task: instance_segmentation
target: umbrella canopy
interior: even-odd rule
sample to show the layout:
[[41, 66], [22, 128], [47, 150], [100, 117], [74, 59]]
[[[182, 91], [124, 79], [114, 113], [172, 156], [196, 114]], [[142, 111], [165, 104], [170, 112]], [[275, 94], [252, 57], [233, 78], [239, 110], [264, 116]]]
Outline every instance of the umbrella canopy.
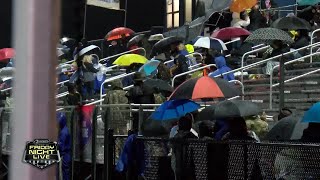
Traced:
[[226, 27], [228, 28], [223, 28], [212, 33], [211, 36], [213, 38], [215, 38], [223, 40], [230, 40], [230, 39], [242, 36], [249, 36], [251, 33], [245, 29], [236, 27]]
[[155, 35], [151, 35], [148, 39], [148, 41], [159, 41], [163, 39], [164, 39], [164, 38], [163, 34], [153, 34]]
[[299, 5], [300, 6], [312, 5], [316, 5], [316, 4], [320, 3], [320, 0], [297, 0], [297, 2]]
[[283, 141], [296, 140], [301, 139], [303, 132], [304, 129], [307, 128], [307, 124], [301, 123], [300, 122], [300, 121], [302, 117], [303, 116], [294, 114], [294, 115], [289, 116], [282, 119], [277, 123], [273, 126], [273, 127], [266, 135], [264, 139], [266, 140], [273, 141]]
[[1, 68], [0, 71], [0, 76], [3, 77], [12, 77], [14, 75], [15, 69], [14, 67], [3, 67], [5, 68]]
[[63, 45], [65, 45], [69, 47], [71, 47], [75, 45], [76, 44], [76, 40], [72, 38], [64, 37], [60, 39], [60, 43]]
[[214, 113], [216, 105], [212, 105], [207, 107], [206, 107], [200, 111], [196, 118], [197, 121], [210, 120], [214, 120]]
[[15, 50], [12, 48], [3, 48], [5, 49], [0, 49], [0, 61], [7, 60], [13, 58], [15, 55]]
[[170, 94], [173, 90], [172, 86], [171, 86], [165, 81], [158, 79], [148, 79], [144, 81], [144, 86], [148, 87], [152, 89], [154, 89], [161, 92], [170, 92]]
[[105, 38], [108, 41], [117, 40], [122, 38], [123, 37], [128, 37], [134, 34], [135, 32], [129, 28], [123, 27], [118, 27], [120, 28], [116, 28], [108, 32]]
[[140, 66], [139, 72], [143, 73], [147, 76], [151, 75], [156, 69], [157, 71], [158, 65], [159, 67], [160, 61], [158, 60], [153, 60], [155, 59], [151, 60], [146, 63], [141, 67]]
[[144, 34], [141, 34], [137, 35], [130, 39], [128, 43], [127, 42], [127, 47], [130, 47], [137, 44], [142, 40], [143, 40], [144, 37], [145, 39], [145, 35]]
[[319, 102], [315, 104], [306, 112], [305, 113], [303, 117], [302, 122], [307, 123], [320, 123], [320, 102]]
[[262, 109], [254, 103], [249, 101], [235, 100], [228, 100], [218, 103], [215, 109], [214, 114], [215, 119], [224, 119], [228, 118], [245, 117], [256, 115], [260, 114], [262, 111]]
[[220, 78], [213, 78], [206, 76], [205, 76], [198, 78], [190, 79], [186, 81], [176, 88], [169, 98], [170, 100], [179, 99], [192, 99], [194, 100], [203, 99], [228, 98], [233, 97], [240, 95], [240, 92], [232, 86], [232, 84], [225, 80]]
[[301, 18], [299, 18], [295, 16], [288, 16], [290, 17], [285, 17], [277, 19], [272, 25], [272, 27], [280, 29], [289, 30], [311, 30], [311, 27], [309, 23], [305, 20]]
[[230, 10], [231, 12], [235, 12], [239, 13], [246, 10], [246, 9], [250, 9], [257, 4], [257, 0], [233, 0], [230, 6]]
[[192, 101], [188, 100], [172, 100], [164, 103], [159, 107], [157, 108], [155, 112], [152, 113], [151, 118], [155, 120], [170, 120], [179, 118], [184, 116], [188, 113], [198, 110], [200, 107], [200, 105]]
[[157, 53], [161, 53], [167, 50], [170, 50], [170, 46], [171, 44], [180, 43], [184, 41], [184, 39], [180, 37], [170, 36], [172, 37], [167, 37], [159, 41], [153, 46], [151, 56], [155, 56]]
[[287, 44], [291, 44], [294, 42], [293, 40], [288, 33], [282, 30], [274, 28], [260, 28], [255, 31], [250, 35], [249, 35], [245, 41], [246, 42], [252, 43], [255, 44], [260, 44], [264, 43], [266, 44], [270, 44], [275, 40], [279, 40]]
[[81, 48], [80, 52], [76, 55], [81, 56], [85, 54], [88, 53], [88, 52], [93, 50], [96, 49], [100, 50], [100, 49], [98, 46], [94, 45], [90, 45], [86, 47], [85, 46], [82, 50]]
[[219, 39], [207, 37], [202, 37], [198, 39], [194, 44], [194, 46], [199, 47], [210, 49], [221, 50], [227, 50], [227, 48], [223, 41], [222, 41]]
[[126, 54], [124, 55], [123, 55], [117, 58], [113, 63], [114, 65], [125, 66], [129, 66], [134, 63], [143, 64], [145, 64], [148, 60], [143, 56], [136, 54]]

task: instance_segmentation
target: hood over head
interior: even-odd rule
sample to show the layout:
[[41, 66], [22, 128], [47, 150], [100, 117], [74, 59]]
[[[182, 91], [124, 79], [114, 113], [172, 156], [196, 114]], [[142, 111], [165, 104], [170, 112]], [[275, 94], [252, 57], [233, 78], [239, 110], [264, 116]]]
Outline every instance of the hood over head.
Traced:
[[65, 113], [61, 112], [57, 112], [57, 120], [59, 124], [59, 128], [61, 129], [65, 127], [67, 122], [67, 119]]
[[221, 67], [226, 66], [226, 61], [224, 57], [223, 56], [219, 56], [215, 58], [215, 63], [218, 69], [223, 68]]

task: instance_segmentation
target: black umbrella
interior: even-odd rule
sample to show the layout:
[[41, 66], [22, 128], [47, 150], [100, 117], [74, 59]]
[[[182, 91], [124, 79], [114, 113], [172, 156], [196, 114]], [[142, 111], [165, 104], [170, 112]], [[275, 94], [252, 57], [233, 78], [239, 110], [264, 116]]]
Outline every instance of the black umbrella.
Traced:
[[173, 92], [173, 87], [171, 86], [165, 81], [158, 79], [148, 79], [144, 81], [144, 86], [145, 86], [149, 88], [156, 90], [154, 91], [165, 92], [171, 92], [169, 93]]
[[216, 105], [212, 105], [207, 107], [206, 107], [199, 112], [195, 119], [195, 121], [211, 120], [214, 120], [214, 113]]
[[255, 31], [250, 35], [249, 35], [245, 41], [246, 42], [257, 44], [263, 44], [261, 43], [270, 44], [275, 40], [279, 40], [287, 44], [291, 44], [294, 42], [293, 40], [288, 33], [282, 30], [274, 28], [260, 28]]
[[262, 111], [262, 109], [254, 103], [250, 101], [234, 100], [227, 100], [217, 104], [217, 105], [214, 112], [214, 118], [217, 119], [235, 118], [238, 117], [246, 117], [260, 114]]
[[145, 39], [145, 35], [144, 34], [140, 34], [138, 35], [137, 35], [130, 39], [128, 43], [127, 42], [127, 47], [129, 47], [133, 45], [137, 44], [142, 40], [143, 40], [144, 37]]
[[157, 53], [161, 53], [167, 50], [170, 50], [170, 45], [173, 44], [183, 42], [184, 40], [183, 38], [174, 36], [169, 36], [171, 37], [167, 37], [159, 41], [154, 45], [152, 49], [151, 56], [155, 56]]
[[283, 141], [296, 140], [301, 139], [303, 132], [304, 129], [307, 128], [308, 123], [301, 123], [302, 116], [294, 114], [292, 115], [282, 119], [277, 123], [274, 126], [266, 135], [264, 139], [266, 140], [273, 141]]
[[295, 16], [288, 16], [290, 17], [285, 17], [277, 19], [272, 25], [272, 27], [280, 29], [289, 30], [311, 30], [311, 26], [310, 25], [306, 20], [299, 18]]

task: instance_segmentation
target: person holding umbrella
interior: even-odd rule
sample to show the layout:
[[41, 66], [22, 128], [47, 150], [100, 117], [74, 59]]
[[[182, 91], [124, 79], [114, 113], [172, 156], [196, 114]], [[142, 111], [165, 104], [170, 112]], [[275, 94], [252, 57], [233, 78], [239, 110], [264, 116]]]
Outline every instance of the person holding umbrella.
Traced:
[[[174, 60], [174, 65], [175, 66], [171, 67], [170, 72], [171, 76], [173, 77], [177, 75], [188, 71], [188, 66], [186, 62], [187, 60], [185, 56], [183, 55], [177, 55], [179, 56], [175, 59]], [[178, 87], [181, 84], [186, 80], [187, 80], [187, 75], [183, 75], [183, 76], [178, 77], [175, 82], [174, 87]]]
[[94, 94], [94, 84], [95, 78], [94, 73], [96, 73], [100, 71], [93, 67], [94, 66], [92, 62], [93, 58], [91, 55], [85, 55], [82, 61], [84, 62], [82, 64], [83, 78], [85, 93], [86, 100], [87, 99], [92, 99]]

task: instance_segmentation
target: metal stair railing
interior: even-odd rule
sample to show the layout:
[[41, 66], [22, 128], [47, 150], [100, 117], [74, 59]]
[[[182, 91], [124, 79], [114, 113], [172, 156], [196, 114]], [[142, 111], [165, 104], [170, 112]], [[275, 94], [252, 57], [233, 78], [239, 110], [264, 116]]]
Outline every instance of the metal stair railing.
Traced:
[[[313, 40], [317, 37], [314, 37], [314, 36], [316, 32], [320, 32], [320, 28], [315, 30], [311, 33], [311, 37], [310, 44], [311, 46], [313, 44]], [[313, 47], [311, 47], [310, 50], [310, 54], [314, 53], [313, 52]], [[313, 59], [312, 61], [312, 57], [310, 57], [310, 63], [312, 63]]]
[[[201, 53], [195, 52], [193, 53], [191, 53], [185, 56], [186, 57], [188, 57], [194, 55], [199, 55], [202, 61], [203, 59], [203, 55]], [[173, 59], [171, 60], [167, 60], [169, 61], [164, 62], [165, 65], [174, 61]]]
[[[312, 47], [320, 46], [320, 42], [317, 43], [300, 48], [295, 50], [278, 55], [273, 57], [262, 60], [258, 62], [253, 63], [249, 65], [247, 65], [243, 67], [239, 68], [223, 73], [220, 75], [214, 76], [216, 77], [220, 77], [221, 75], [225, 75], [239, 71], [240, 71], [252, 68], [260, 65], [263, 64], [267, 63], [269, 61], [280, 58], [280, 57], [292, 54], [301, 50], [302, 50]], [[243, 78], [242, 76], [241, 81], [243, 84]], [[243, 74], [242, 75], [243, 77]]]
[[[273, 67], [270, 74], [270, 84], [269, 91], [270, 89], [269, 96], [269, 109], [272, 109], [272, 99], [273, 91], [272, 93], [273, 85], [273, 74], [274, 70], [280, 67], [280, 65], [277, 65]], [[304, 56], [290, 61], [284, 63], [284, 65], [286, 65], [294, 63], [299, 61], [304, 60], [304, 58], [312, 57], [316, 55], [320, 55], [320, 52], [316, 52], [316, 53]], [[286, 82], [285, 80], [284, 82]]]
[[201, 67], [191, 70], [189, 70], [189, 71], [178, 74], [177, 75], [173, 77], [172, 82], [172, 87], [174, 87], [174, 82], [176, 78], [186, 75], [190, 73], [198, 71], [206, 68], [214, 66], [215, 67], [217, 66], [214, 64], [210, 64], [202, 67]]

